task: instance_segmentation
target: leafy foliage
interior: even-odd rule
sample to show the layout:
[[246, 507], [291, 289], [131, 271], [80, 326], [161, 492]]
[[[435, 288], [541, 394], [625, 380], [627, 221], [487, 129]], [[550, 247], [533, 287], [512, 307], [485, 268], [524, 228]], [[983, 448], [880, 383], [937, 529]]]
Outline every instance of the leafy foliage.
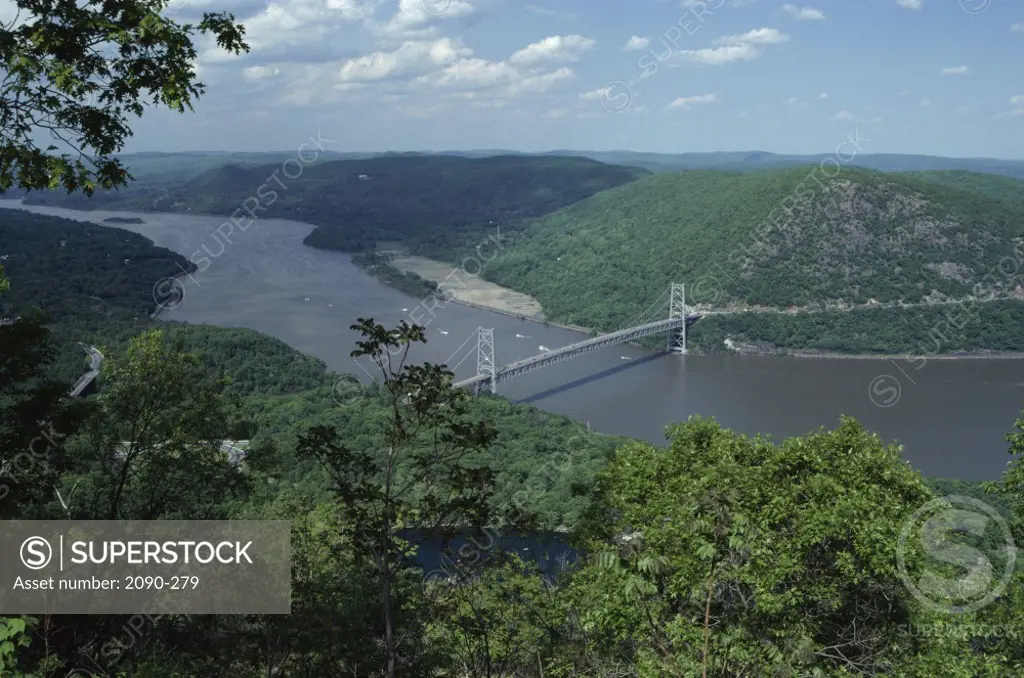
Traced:
[[[77, 5], [46, 0], [39, 2], [16, 0], [17, 15], [7, 25], [0, 25], [0, 63], [4, 63], [5, 75], [0, 92], [0, 194], [13, 186], [28, 189], [63, 189], [91, 195], [97, 187], [109, 189], [126, 184], [130, 176], [113, 154], [121, 149], [129, 134], [128, 115], [142, 116], [146, 101], [181, 113], [205, 91], [196, 79], [194, 34], [211, 35], [219, 47], [235, 54], [249, 49], [242, 39], [244, 31], [229, 13], [205, 13], [198, 26], [179, 24], [159, 13], [168, 5], [167, 0], [125, 0]], [[59, 143], [40, 148], [36, 140], [44, 133]]]
[[898, 575], [893, 546], [910, 511], [932, 498], [931, 492], [900, 457], [897, 447], [886, 447], [851, 420], [844, 420], [838, 429], [789, 440], [778, 446], [759, 438], [751, 440], [720, 428], [715, 422], [698, 419], [671, 428], [671, 446], [663, 451], [639, 442], [623, 448], [602, 475], [597, 489], [601, 500], [586, 531], [591, 553], [601, 555], [573, 581], [584, 627], [596, 637], [599, 648], [636, 662], [643, 675], [712, 676], [781, 675], [898, 675], [918, 649], [908, 633], [908, 624], [917, 614]]

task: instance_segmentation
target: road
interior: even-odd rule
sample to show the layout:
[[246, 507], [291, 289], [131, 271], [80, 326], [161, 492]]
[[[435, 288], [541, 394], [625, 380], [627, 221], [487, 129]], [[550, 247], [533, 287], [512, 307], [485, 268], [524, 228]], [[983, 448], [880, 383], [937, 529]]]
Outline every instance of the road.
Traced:
[[104, 356], [96, 347], [88, 346], [80, 344], [88, 353], [90, 357], [90, 370], [77, 381], [70, 393], [71, 397], [79, 397], [86, 388], [98, 377]]

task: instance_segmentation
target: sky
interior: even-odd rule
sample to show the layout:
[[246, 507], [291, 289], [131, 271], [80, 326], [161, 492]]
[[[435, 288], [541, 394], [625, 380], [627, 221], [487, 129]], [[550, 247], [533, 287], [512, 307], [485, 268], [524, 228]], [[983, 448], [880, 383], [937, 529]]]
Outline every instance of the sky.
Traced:
[[810, 0], [793, 4], [766, 0], [175, 0], [166, 13], [185, 22], [207, 11], [232, 11], [245, 27], [252, 52], [234, 57], [201, 40], [197, 68], [207, 91], [191, 115], [152, 110], [136, 123], [126, 151], [288, 150], [320, 134], [331, 151], [510, 149], [532, 151], [559, 149], [667, 152], [759, 150], [783, 153], [827, 153], [857, 133], [866, 153], [914, 153], [960, 157], [1024, 158], [1024, 3], [1019, 0]]

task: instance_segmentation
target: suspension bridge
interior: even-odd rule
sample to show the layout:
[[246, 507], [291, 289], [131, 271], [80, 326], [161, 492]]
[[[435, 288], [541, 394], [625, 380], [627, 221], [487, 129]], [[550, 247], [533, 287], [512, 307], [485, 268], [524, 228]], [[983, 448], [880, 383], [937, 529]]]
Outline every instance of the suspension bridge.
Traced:
[[[663, 333], [668, 333], [667, 347], [670, 352], [686, 354], [687, 328], [701, 318], [701, 314], [687, 312], [685, 300], [685, 285], [673, 283], [647, 310], [625, 328], [519, 360], [498, 368], [495, 355], [493, 329], [479, 328], [474, 334], [477, 339], [477, 367], [475, 376], [454, 383], [456, 388], [471, 388], [476, 394], [486, 391], [497, 393], [497, 383], [591, 352], [603, 349], [613, 345], [627, 343], [648, 336]], [[666, 293], [668, 297], [668, 316], [658, 318], [664, 311]]]

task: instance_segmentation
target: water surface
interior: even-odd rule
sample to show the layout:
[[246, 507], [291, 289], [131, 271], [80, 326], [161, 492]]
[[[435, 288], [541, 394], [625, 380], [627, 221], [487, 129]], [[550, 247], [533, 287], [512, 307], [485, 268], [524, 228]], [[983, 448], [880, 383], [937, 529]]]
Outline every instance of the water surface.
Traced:
[[[716, 417], [723, 425], [749, 434], [764, 433], [778, 439], [836, 425], [841, 414], [851, 415], [886, 439], [904, 444], [904, 457], [925, 474], [976, 480], [997, 479], [1009, 461], [1004, 440], [1024, 400], [1024, 360], [931, 360], [923, 368], [901, 361], [788, 358], [728, 355], [700, 356], [658, 355], [632, 346], [616, 346], [550, 367], [498, 386], [504, 396], [591, 423], [593, 430], [663, 443], [665, 426], [696, 414]], [[279, 338], [298, 349], [323, 359], [331, 369], [351, 373], [369, 382], [370, 366], [349, 358], [356, 336], [348, 327], [359, 317], [371, 317], [388, 326], [412, 318], [427, 326], [428, 344], [416, 349], [415, 359], [448, 363], [460, 378], [474, 375], [476, 364], [474, 331], [479, 327], [494, 328], [498, 364], [537, 354], [539, 345], [554, 348], [587, 338], [583, 334], [453, 304], [427, 311], [421, 301], [386, 287], [352, 264], [347, 254], [307, 248], [301, 242], [312, 227], [295, 221], [262, 219], [225, 239], [214, 234], [223, 219], [206, 216], [75, 211], [45, 207], [28, 207], [31, 211], [100, 223], [109, 216], [138, 216], [147, 223], [122, 226], [199, 262], [209, 259], [207, 270], [183, 278], [184, 303], [164, 315], [171, 320], [251, 328]], [[0, 207], [17, 207], [20, 202], [0, 199]], [[638, 315], [654, 300], [638, 300]]]

